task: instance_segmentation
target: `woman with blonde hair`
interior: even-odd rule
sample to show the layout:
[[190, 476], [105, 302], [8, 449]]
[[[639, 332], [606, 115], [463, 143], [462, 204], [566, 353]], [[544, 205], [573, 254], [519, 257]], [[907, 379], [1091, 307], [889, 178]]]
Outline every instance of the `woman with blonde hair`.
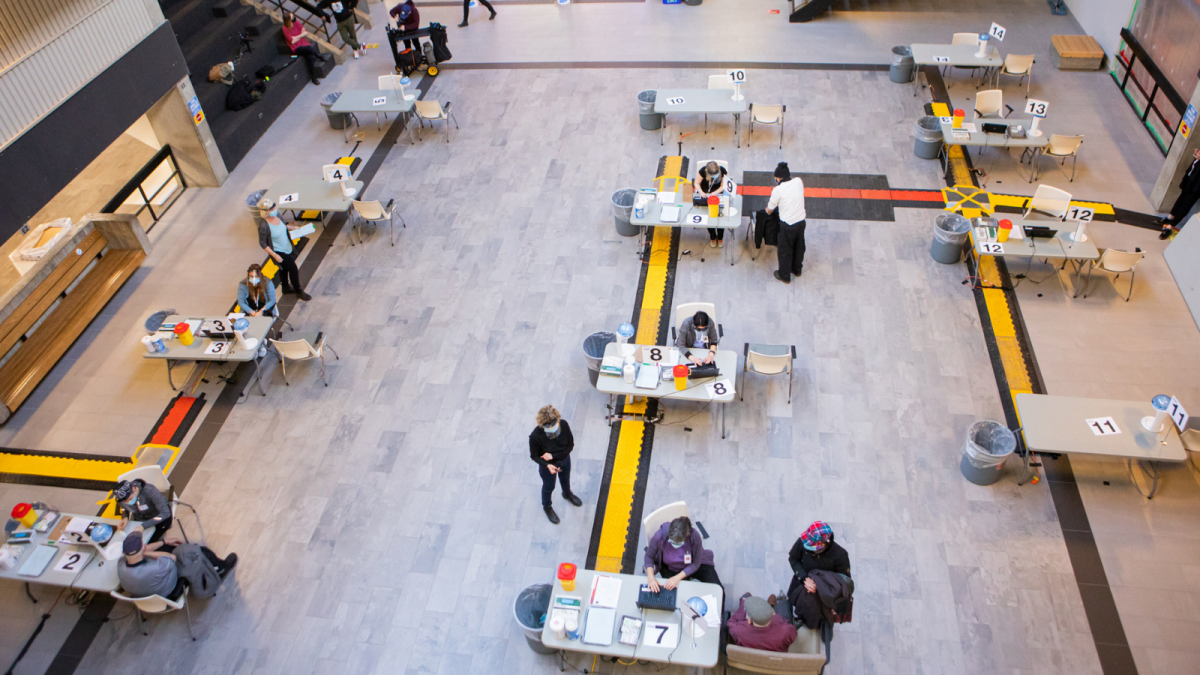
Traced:
[[544, 510], [551, 523], [557, 524], [561, 521], [550, 504], [557, 477], [561, 484], [563, 497], [575, 506], [582, 507], [582, 500], [570, 491], [570, 454], [573, 449], [573, 437], [568, 423], [561, 419], [560, 413], [552, 405], [546, 405], [537, 412], [537, 426], [529, 436], [531, 459], [539, 465], [539, 474], [543, 480], [542, 499]]

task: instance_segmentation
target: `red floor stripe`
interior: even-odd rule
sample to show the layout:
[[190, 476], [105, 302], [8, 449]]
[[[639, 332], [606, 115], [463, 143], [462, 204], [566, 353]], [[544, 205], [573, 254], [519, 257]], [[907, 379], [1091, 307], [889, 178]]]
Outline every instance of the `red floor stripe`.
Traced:
[[169, 444], [176, 431], [197, 399], [190, 397], [181, 397], [173, 402], [171, 410], [156, 431], [150, 442], [156, 444]]
[[890, 190], [891, 195], [891, 199], [901, 201], [919, 201], [944, 202], [944, 199], [940, 191], [916, 190]]

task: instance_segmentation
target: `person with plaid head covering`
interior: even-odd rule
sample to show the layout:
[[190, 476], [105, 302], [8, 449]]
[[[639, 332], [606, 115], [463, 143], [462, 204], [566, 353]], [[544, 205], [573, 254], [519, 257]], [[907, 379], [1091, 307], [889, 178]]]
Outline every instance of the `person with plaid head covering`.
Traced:
[[816, 586], [808, 574], [815, 570], [824, 570], [851, 576], [848, 552], [835, 542], [832, 527], [821, 521], [814, 521], [795, 543], [789, 554], [789, 562], [795, 574], [787, 593], [794, 610], [795, 618], [811, 629], [818, 628], [822, 617], [821, 604], [816, 593]]

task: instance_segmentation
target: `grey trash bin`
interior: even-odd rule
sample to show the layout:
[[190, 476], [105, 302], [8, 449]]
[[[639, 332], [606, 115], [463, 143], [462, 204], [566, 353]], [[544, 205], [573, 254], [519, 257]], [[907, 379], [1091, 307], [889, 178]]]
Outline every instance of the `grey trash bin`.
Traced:
[[321, 104], [325, 111], [328, 119], [329, 124], [332, 129], [341, 130], [345, 128], [349, 121], [349, 113], [334, 113], [330, 110], [332, 106], [338, 99], [343, 92], [333, 92], [322, 98]]
[[597, 385], [601, 364], [606, 346], [611, 343], [616, 341], [616, 334], [609, 332], [597, 332], [588, 336], [583, 343], [584, 355], [587, 363], [589, 378], [593, 387]]
[[656, 99], [656, 90], [649, 90], [638, 93], [638, 101], [640, 117], [640, 125], [643, 130], [657, 130], [661, 129], [663, 122], [663, 115], [654, 111]]
[[524, 633], [530, 648], [535, 652], [541, 654], [553, 654], [558, 651], [545, 646], [541, 640], [541, 636], [551, 596], [552, 588], [550, 584], [534, 584], [521, 591], [514, 602], [514, 615]]
[[627, 188], [616, 191], [612, 197], [612, 208], [617, 232], [624, 236], [635, 236], [639, 234], [639, 227], [631, 224], [630, 220], [633, 206], [637, 192], [637, 189]]
[[935, 222], [934, 234], [930, 251], [932, 257], [937, 261], [944, 264], [955, 264], [960, 261], [970, 226], [970, 222], [960, 214], [947, 212], [943, 212], [936, 217]]
[[907, 46], [897, 46], [892, 49], [893, 54], [889, 73], [889, 77], [892, 82], [901, 83], [906, 83], [912, 80], [915, 63], [912, 54], [911, 48]]
[[915, 141], [914, 152], [916, 156], [925, 159], [934, 159], [938, 157], [943, 143], [943, 138], [938, 117], [932, 116], [925, 116], [918, 120], [915, 129]]
[[966, 479], [977, 485], [992, 485], [1000, 479], [1002, 466], [1016, 448], [1016, 437], [1007, 427], [997, 421], [983, 420], [972, 424], [968, 431], [963, 456], [960, 462], [960, 469]]

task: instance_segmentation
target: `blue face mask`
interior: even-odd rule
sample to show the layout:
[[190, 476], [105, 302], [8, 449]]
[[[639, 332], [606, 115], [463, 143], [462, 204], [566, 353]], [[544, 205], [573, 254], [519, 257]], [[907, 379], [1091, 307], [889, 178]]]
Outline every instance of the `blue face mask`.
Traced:
[[668, 541], [668, 542], [672, 547], [677, 549], [682, 547], [683, 546], [685, 542], [674, 543], [676, 542], [669, 540]]
[[279, 211], [278, 209], [274, 209], [269, 212], [270, 217], [278, 217], [279, 215]]
[[543, 429], [547, 436], [552, 438], [557, 436], [559, 432], [559, 423], [555, 422], [552, 426], [544, 426]]

